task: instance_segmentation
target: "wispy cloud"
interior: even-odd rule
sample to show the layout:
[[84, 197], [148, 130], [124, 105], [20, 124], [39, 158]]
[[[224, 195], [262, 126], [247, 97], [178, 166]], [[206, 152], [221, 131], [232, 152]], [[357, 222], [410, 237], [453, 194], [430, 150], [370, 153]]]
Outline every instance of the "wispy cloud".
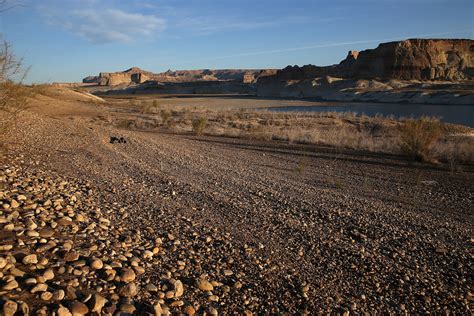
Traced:
[[162, 19], [152, 15], [146, 15], [138, 13], [129, 13], [116, 9], [108, 9], [103, 11], [93, 10], [84, 10], [74, 11], [72, 15], [75, 19], [75, 23], [67, 26], [69, 30], [82, 36], [95, 43], [120, 42], [129, 42], [138, 37], [148, 37], [164, 30], [166, 22]]
[[43, 4], [37, 8], [46, 19], [48, 23], [61, 27], [72, 33], [80, 36], [91, 42], [99, 44], [117, 42], [131, 42], [137, 39], [148, 39], [162, 32], [166, 26], [166, 20], [155, 15], [130, 12], [125, 9], [120, 9], [107, 2], [99, 2], [95, 0], [86, 0], [80, 3], [76, 1], [65, 2], [67, 4], [60, 4], [56, 8], [53, 1], [47, 5]]
[[[177, 6], [171, 2], [163, 1], [139, 0], [126, 2], [117, 0], [43, 0], [39, 3], [34, 0], [26, 0], [41, 13], [47, 23], [55, 25], [95, 43], [129, 42], [152, 38], [156, 35], [161, 33], [169, 38], [183, 38], [187, 36], [193, 36], [210, 35], [219, 33], [289, 27], [304, 24], [332, 23], [340, 19], [339, 17], [317, 17], [303, 13], [289, 14], [264, 15], [256, 18], [247, 12], [229, 12], [224, 9], [197, 8], [193, 5]], [[167, 32], [163, 34], [165, 27]]]
[[210, 16], [208, 17], [186, 17], [182, 18], [174, 24], [175, 27], [187, 30], [190, 32], [195, 33], [209, 34], [214, 33], [231, 30], [249, 30], [253, 29], [270, 27], [278, 24], [276, 21], [248, 21], [240, 19], [231, 18], [223, 19], [220, 17], [214, 17]]
[[307, 16], [288, 16], [276, 18], [271, 18], [256, 20], [241, 16], [226, 16], [225, 18], [220, 15], [197, 16], [191, 15], [183, 15], [173, 21], [170, 21], [172, 27], [179, 29], [186, 30], [188, 33], [202, 35], [207, 35], [221, 32], [245, 30], [252, 30], [276, 27], [280, 27], [299, 24], [318, 23], [330, 23], [338, 20], [341, 18], [335, 17], [316, 18]]

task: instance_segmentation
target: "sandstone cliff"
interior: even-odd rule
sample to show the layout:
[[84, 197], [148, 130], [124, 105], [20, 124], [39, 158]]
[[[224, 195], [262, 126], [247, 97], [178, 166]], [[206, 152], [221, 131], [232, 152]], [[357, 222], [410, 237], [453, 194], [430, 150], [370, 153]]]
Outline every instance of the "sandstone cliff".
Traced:
[[182, 83], [204, 81], [204, 82], [215, 81], [233, 81], [247, 83], [254, 83], [259, 77], [271, 75], [275, 74], [277, 70], [268, 69], [266, 70], [229, 69], [213, 70], [206, 69], [198, 70], [181, 70], [175, 71], [169, 70], [165, 72], [157, 74], [150, 72], [134, 67], [122, 72], [112, 72], [114, 73], [104, 72], [100, 73], [99, 76], [90, 76], [83, 79], [83, 83], [96, 83], [102, 86], [111, 86], [135, 84], [143, 83], [147, 81], [151, 81], [167, 83]]
[[472, 85], [474, 77], [474, 40], [436, 40], [412, 39], [403, 41], [380, 44], [377, 48], [365, 50], [360, 52], [350, 51], [347, 57], [337, 65], [322, 67], [311, 65], [301, 66], [289, 66], [279, 71], [275, 75], [259, 78], [256, 87], [258, 96], [273, 97], [315, 98], [327, 101], [395, 102], [406, 103], [453, 104], [473, 104], [474, 99]]
[[473, 76], [474, 64], [474, 40], [436, 40], [412, 39], [404, 41], [380, 44], [376, 49], [362, 51], [358, 56], [350, 68], [348, 74], [354, 78], [386, 78], [412, 80], [459, 80], [468, 79]]
[[[361, 93], [366, 93], [366, 88], [358, 86], [362, 82], [370, 82], [370, 93], [385, 91], [383, 98], [387, 99], [394, 86], [382, 83], [390, 80], [421, 81], [432, 80], [436, 81], [469, 82], [474, 78], [474, 41], [469, 39], [411, 39], [403, 41], [384, 43], [375, 48], [362, 51], [350, 51], [346, 58], [338, 64], [327, 66], [306, 65], [301, 67], [297, 66], [289, 66], [280, 70], [268, 69], [264, 70], [254, 69], [228, 69], [212, 70], [208, 69], [168, 71], [156, 74], [134, 67], [122, 72], [108, 73], [101, 73], [96, 77], [85, 77], [83, 83], [96, 83], [101, 86], [129, 86], [134, 87], [138, 84], [148, 82], [143, 89], [157, 89], [187, 93], [244, 93], [251, 94], [256, 93], [261, 96], [275, 96], [285, 97], [337, 99], [344, 98], [361, 98]], [[461, 103], [472, 102], [463, 94], [454, 93], [452, 99]], [[427, 93], [425, 103], [434, 102], [430, 93]], [[409, 95], [409, 91], [405, 91], [402, 95]], [[168, 83], [165, 88], [160, 84]], [[437, 100], [442, 100], [437, 96]]]
[[462, 80], [474, 78], [474, 41], [467, 39], [411, 39], [403, 41], [393, 42], [380, 44], [377, 48], [365, 50], [360, 52], [350, 51], [346, 59], [336, 65], [321, 67], [310, 65], [300, 67], [296, 66], [289, 66], [279, 71], [274, 77], [278, 80], [303, 80], [327, 76], [357, 79], [392, 79], [415, 80]]

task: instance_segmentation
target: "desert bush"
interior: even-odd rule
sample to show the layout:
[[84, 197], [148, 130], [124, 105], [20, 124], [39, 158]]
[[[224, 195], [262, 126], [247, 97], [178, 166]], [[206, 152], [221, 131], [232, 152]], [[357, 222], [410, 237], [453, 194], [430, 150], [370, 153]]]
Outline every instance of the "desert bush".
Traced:
[[133, 121], [126, 119], [120, 119], [114, 122], [116, 123], [114, 124], [117, 128], [124, 129], [130, 129], [133, 125]]
[[411, 159], [419, 161], [430, 161], [433, 159], [431, 152], [434, 145], [438, 140], [442, 133], [442, 124], [437, 120], [429, 118], [422, 118], [420, 119], [407, 119], [400, 127], [400, 148], [403, 153], [411, 158]]
[[150, 105], [146, 104], [142, 104], [140, 107], [140, 112], [143, 114], [149, 114], [154, 112], [154, 108]]
[[192, 128], [195, 134], [197, 135], [201, 135], [204, 131], [207, 126], [207, 119], [204, 117], [200, 117], [198, 118], [193, 120], [192, 123]]
[[245, 138], [253, 140], [264, 140], [268, 141], [273, 139], [274, 137], [274, 133], [267, 127], [262, 126], [260, 125], [256, 125], [258, 126], [253, 126], [248, 129], [245, 133], [242, 133], [242, 137]]
[[436, 143], [433, 148], [433, 155], [441, 161], [447, 163], [448, 167], [453, 171], [460, 169], [462, 164], [470, 165], [474, 165], [474, 139], [470, 136], [461, 135], [451, 135]]
[[4, 82], [0, 82], [0, 133], [4, 133], [14, 122], [17, 114], [26, 108], [27, 98], [31, 95], [31, 91], [26, 87], [24, 85], [8, 81]]
[[144, 100], [139, 103], [140, 104], [139, 106], [140, 112], [144, 114], [153, 113], [154, 111], [154, 107], [150, 104]]
[[27, 99], [30, 95], [31, 91], [21, 83], [25, 76], [27, 71], [22, 68], [22, 60], [17, 58], [11, 51], [9, 44], [7, 42], [3, 42], [0, 46], [0, 146], [4, 147], [4, 134], [9, 127], [13, 124], [18, 113], [26, 108]]
[[165, 110], [161, 110], [160, 115], [163, 124], [168, 124], [172, 113], [169, 111]]
[[38, 95], [51, 96], [55, 94], [56, 89], [54, 89], [53, 85], [49, 84], [32, 84], [30, 87], [32, 96], [33, 95]]
[[342, 180], [343, 179], [338, 178], [334, 178], [334, 186], [338, 189], [342, 189], [344, 184]]

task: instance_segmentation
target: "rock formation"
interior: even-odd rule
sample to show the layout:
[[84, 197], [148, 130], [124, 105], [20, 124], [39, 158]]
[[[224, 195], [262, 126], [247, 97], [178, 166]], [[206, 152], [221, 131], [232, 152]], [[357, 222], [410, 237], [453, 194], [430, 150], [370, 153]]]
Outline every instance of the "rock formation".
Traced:
[[385, 78], [411, 80], [459, 80], [468, 79], [473, 76], [474, 62], [474, 40], [436, 40], [412, 39], [399, 42], [393, 42], [381, 44], [375, 49], [362, 51], [358, 56], [350, 68], [349, 75], [355, 78]]
[[139, 83], [143, 83], [153, 77], [153, 73], [146, 71], [142, 70], [137, 67], [133, 67], [129, 69], [122, 72], [106, 73], [100, 73], [96, 82], [100, 85], [113, 86], [123, 84]]
[[151, 81], [167, 83], [172, 83], [204, 81], [234, 81], [248, 83], [253, 83], [260, 77], [275, 74], [277, 70], [257, 70], [233, 69], [211, 70], [207, 69], [197, 70], [181, 70], [175, 71], [169, 70], [165, 72], [157, 74], [150, 72], [134, 67], [122, 72], [115, 72], [111, 73], [107, 72], [100, 73], [99, 76], [90, 76], [83, 79], [83, 83], [96, 83], [102, 86], [115, 86], [125, 84], [139, 84], [147, 81]]
[[474, 78], [474, 41], [467, 39], [410, 39], [404, 41], [392, 42], [380, 44], [377, 48], [365, 50], [360, 52], [350, 51], [347, 57], [340, 63], [336, 65], [321, 67], [310, 65], [300, 67], [296, 66], [288, 66], [277, 73], [275, 77], [279, 80], [303, 80], [327, 76], [331, 76], [352, 79], [391, 79], [414, 80], [461, 80]]
[[[306, 65], [301, 67], [297, 66], [289, 66], [280, 70], [268, 69], [264, 70], [254, 69], [228, 69], [212, 70], [208, 69], [168, 71], [156, 74], [134, 67], [122, 72], [102, 73], [95, 77], [91, 76], [83, 79], [83, 83], [96, 83], [101, 86], [135, 85], [149, 82], [156, 87], [163, 83], [171, 84], [167, 89], [193, 91], [217, 91], [236, 91], [246, 91], [251, 94], [256, 85], [259, 91], [269, 91], [278, 87], [284, 90], [291, 88], [300, 91], [300, 87], [295, 86], [300, 82], [304, 87], [304, 91], [319, 89], [317, 85], [303, 83], [303, 81], [314, 81], [314, 79], [331, 77], [352, 80], [436, 80], [446, 81], [469, 80], [474, 78], [474, 41], [469, 39], [410, 39], [407, 40], [380, 44], [377, 48], [360, 51], [350, 51], [345, 59], [338, 64], [327, 66]], [[229, 90], [228, 81], [236, 85]], [[307, 95], [303, 91], [295, 95]], [[248, 88], [242, 89], [241, 83]], [[203, 86], [199, 83], [208, 83]]]
[[256, 88], [258, 96], [269, 97], [314, 98], [328, 101], [399, 102], [442, 104], [472, 104], [472, 84], [474, 77], [474, 40], [442, 40], [412, 39], [403, 41], [380, 44], [377, 48], [365, 50], [360, 52], [350, 51], [346, 58], [338, 64], [324, 67], [320, 67], [312, 65], [299, 66], [289, 66], [279, 71], [273, 76], [262, 77], [257, 80]]
[[85, 77], [82, 81], [84, 83], [98, 83], [99, 77], [97, 76], [87, 76], [89, 77]]

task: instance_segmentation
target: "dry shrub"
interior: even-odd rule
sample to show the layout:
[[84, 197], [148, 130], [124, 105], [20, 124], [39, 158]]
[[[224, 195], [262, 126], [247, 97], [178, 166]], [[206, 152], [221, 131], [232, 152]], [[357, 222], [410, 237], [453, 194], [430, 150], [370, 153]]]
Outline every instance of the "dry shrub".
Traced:
[[140, 109], [141, 113], [145, 114], [156, 113], [157, 113], [158, 109], [159, 109], [158, 106], [153, 103], [151, 104], [145, 101], [142, 101], [141, 104]]
[[192, 123], [192, 128], [194, 132], [196, 135], [200, 135], [203, 133], [207, 126], [207, 119], [204, 117], [200, 117], [198, 118], [193, 120]]
[[166, 110], [161, 110], [160, 112], [160, 116], [162, 120], [162, 123], [168, 125], [170, 119], [172, 114], [170, 111]]
[[[300, 127], [294, 127], [290, 126], [279, 132], [280, 134], [285, 135], [284, 140], [288, 141], [291, 145], [292, 143], [297, 144], [317, 144], [320, 140], [320, 131], [315, 129]], [[296, 122], [295, 125], [299, 125]]]
[[274, 134], [268, 127], [264, 127], [264, 126], [259, 125], [257, 126], [253, 126], [246, 131], [241, 134], [243, 138], [254, 140], [272, 140], [274, 136]]
[[135, 123], [131, 120], [127, 119], [120, 119], [114, 122], [116, 123], [114, 124], [117, 128], [124, 129], [130, 129], [134, 124]]
[[6, 82], [0, 82], [0, 133], [4, 133], [14, 122], [17, 114], [26, 108], [27, 98], [31, 95], [31, 91], [23, 85], [8, 81]]
[[34, 96], [35, 95], [54, 96], [57, 92], [57, 90], [53, 85], [49, 84], [33, 84], [30, 86], [31, 92]]
[[26, 72], [22, 67], [22, 60], [17, 58], [11, 51], [9, 44], [4, 41], [0, 48], [0, 147], [4, 147], [5, 141], [5, 133], [15, 121], [17, 114], [26, 108], [27, 100], [32, 91], [20, 83], [24, 79]]
[[434, 145], [433, 150], [433, 155], [441, 161], [447, 163], [450, 169], [454, 171], [458, 169], [462, 164], [473, 165], [474, 163], [474, 139], [472, 136], [460, 135], [453, 135], [447, 137], [441, 141], [439, 141]]
[[401, 151], [413, 160], [422, 161], [433, 161], [432, 151], [433, 147], [442, 134], [442, 124], [437, 120], [429, 118], [422, 118], [417, 120], [413, 119], [406, 120], [400, 127], [400, 147]]

